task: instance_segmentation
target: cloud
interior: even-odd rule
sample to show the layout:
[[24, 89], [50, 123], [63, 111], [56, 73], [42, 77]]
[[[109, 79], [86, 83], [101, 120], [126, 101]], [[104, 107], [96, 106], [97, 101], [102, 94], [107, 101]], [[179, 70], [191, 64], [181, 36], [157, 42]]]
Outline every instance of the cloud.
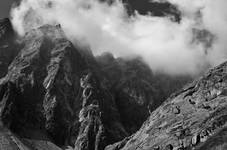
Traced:
[[[95, 0], [23, 0], [20, 5], [12, 9], [11, 14], [14, 27], [22, 37], [30, 29], [46, 24], [61, 24], [64, 31], [71, 41], [76, 44], [88, 44], [95, 55], [108, 51], [114, 54], [115, 56], [128, 57], [140, 56], [155, 71], [162, 71], [171, 75], [187, 74], [194, 75], [199, 73], [207, 66], [212, 65], [216, 65], [222, 62], [227, 58], [226, 43], [227, 28], [225, 28], [227, 24], [227, 14], [226, 10], [227, 0], [167, 0], [181, 11], [181, 22], [175, 22], [169, 17], [159, 17], [148, 15], [141, 15], [137, 13], [133, 16], [128, 16], [127, 12], [122, 2], [117, 1], [110, 5], [106, 3]], [[165, 1], [154, 0], [161, 2]]]

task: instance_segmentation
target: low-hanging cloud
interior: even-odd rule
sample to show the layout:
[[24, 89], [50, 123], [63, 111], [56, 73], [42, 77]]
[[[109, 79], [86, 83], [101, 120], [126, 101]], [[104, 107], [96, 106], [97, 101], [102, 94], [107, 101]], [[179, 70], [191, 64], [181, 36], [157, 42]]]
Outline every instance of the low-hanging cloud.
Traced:
[[154, 0], [157, 2], [163, 2], [167, 1], [176, 6], [181, 11], [181, 22], [175, 22], [170, 16], [162, 17], [158, 17], [150, 15], [141, 15], [137, 13], [133, 16], [128, 16], [123, 3], [119, 1], [115, 1], [112, 5], [94, 0], [22, 0], [20, 5], [13, 8], [11, 12], [12, 22], [17, 32], [22, 36], [31, 29], [46, 24], [61, 24], [62, 28], [71, 41], [75, 43], [88, 44], [96, 56], [107, 51], [112, 53], [116, 56], [126, 57], [141, 56], [147, 64], [155, 71], [163, 71], [166, 73], [175, 75], [184, 74], [189, 74], [193, 75], [198, 73], [209, 65], [214, 66], [224, 61], [227, 57], [227, 53], [226, 49], [227, 45], [226, 39], [227, 33], [227, 0]]

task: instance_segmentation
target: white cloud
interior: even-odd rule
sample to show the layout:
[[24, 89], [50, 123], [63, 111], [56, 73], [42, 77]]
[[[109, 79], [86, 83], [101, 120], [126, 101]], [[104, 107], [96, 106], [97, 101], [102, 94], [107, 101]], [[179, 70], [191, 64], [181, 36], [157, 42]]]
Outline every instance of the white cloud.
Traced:
[[[143, 16], [138, 14], [132, 17], [127, 16], [126, 11], [122, 3], [118, 1], [110, 6], [105, 3], [101, 3], [95, 0], [23, 0], [21, 5], [12, 10], [12, 21], [16, 30], [22, 35], [32, 28], [45, 24], [60, 24], [68, 37], [74, 42], [79, 41], [84, 44], [89, 44], [95, 55], [107, 51], [111, 52], [116, 56], [130, 57], [136, 55], [141, 56], [149, 65], [154, 71], [163, 71], [170, 74], [195, 74], [200, 72], [208, 64], [215, 65], [225, 60], [227, 56], [226, 45], [227, 26], [226, 0], [167, 0], [171, 3], [177, 6], [182, 13], [182, 19], [180, 23], [174, 22], [168, 17]], [[195, 38], [193, 29], [206, 30], [215, 37], [212, 47], [207, 48], [200, 42], [192, 42], [196, 40], [201, 41]], [[207, 49], [208, 53], [204, 53]]]

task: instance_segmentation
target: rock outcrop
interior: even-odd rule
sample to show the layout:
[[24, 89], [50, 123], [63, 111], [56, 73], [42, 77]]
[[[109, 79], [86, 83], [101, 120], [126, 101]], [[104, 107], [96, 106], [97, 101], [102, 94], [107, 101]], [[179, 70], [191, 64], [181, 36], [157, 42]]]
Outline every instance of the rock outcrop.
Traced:
[[[78, 48], [74, 47], [70, 41], [68, 41], [60, 27], [47, 25], [30, 31], [22, 38], [21, 43], [22, 48], [9, 66], [5, 76], [0, 83], [0, 108], [1, 126], [7, 128], [18, 136], [20, 140], [25, 140], [27, 144], [42, 150], [45, 146], [42, 141], [48, 142], [50, 146], [52, 142], [61, 147], [68, 146], [75, 147], [79, 150], [92, 149], [103, 149], [106, 145], [122, 139], [129, 134], [124, 129], [119, 119], [119, 115], [114, 103], [112, 96], [104, 89], [98, 86], [99, 82], [95, 77], [91, 77], [93, 81], [85, 80], [84, 75], [89, 77], [92, 72], [87, 63], [79, 52]], [[83, 144], [87, 142], [89, 147]]]
[[97, 92], [101, 90], [96, 86], [98, 85], [90, 73], [82, 78], [81, 79], [81, 86], [83, 89], [83, 107], [81, 111], [80, 112], [80, 118], [81, 126], [80, 130], [79, 135], [76, 142], [76, 149], [90, 150], [91, 149], [97, 150], [106, 148], [105, 147], [106, 140], [105, 132], [105, 128], [102, 119], [102, 112], [100, 107], [103, 99], [100, 95], [101, 95], [101, 93]]
[[226, 93], [227, 79], [227, 63], [224, 63], [219, 66], [211, 70], [200, 79], [186, 86], [179, 92], [174, 94], [168, 99], [158, 108], [153, 112], [151, 114], [149, 118], [143, 125], [140, 130], [125, 142], [120, 142], [120, 147], [116, 144], [108, 146], [106, 150], [181, 150], [188, 150], [193, 149], [202, 150], [213, 149], [224, 150], [226, 146], [227, 105], [227, 97]]

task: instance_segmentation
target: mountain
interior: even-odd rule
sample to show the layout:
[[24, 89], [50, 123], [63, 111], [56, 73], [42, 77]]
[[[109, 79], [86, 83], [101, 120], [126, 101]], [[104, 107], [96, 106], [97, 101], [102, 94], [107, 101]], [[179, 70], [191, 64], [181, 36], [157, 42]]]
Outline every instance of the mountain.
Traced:
[[105, 53], [99, 56], [94, 56], [90, 48], [80, 46], [80, 43], [72, 43], [68, 40], [60, 26], [45, 25], [27, 32], [24, 37], [18, 37], [14, 31], [9, 19], [2, 19], [0, 23], [0, 72], [1, 76], [0, 83], [0, 134], [1, 138], [0, 149], [43, 150], [59, 150], [63, 149], [88, 150], [153, 149], [174, 148], [191, 149], [192, 145], [197, 149], [207, 149], [216, 146], [225, 147], [224, 143], [226, 138], [225, 117], [226, 112], [225, 89], [226, 63], [213, 69], [205, 76], [180, 90], [184, 85], [193, 79], [188, 76], [171, 76], [161, 73], [154, 73], [140, 57], [130, 59], [116, 58], [110, 53]]
[[54, 143], [60, 147], [69, 146], [77, 147], [79, 149], [103, 149], [105, 145], [121, 139], [128, 135], [118, 120], [119, 115], [114, 106], [115, 105], [111, 95], [106, 90], [101, 88], [98, 80], [89, 68], [85, 60], [79, 52], [65, 36], [60, 26], [51, 26], [48, 25], [32, 30], [21, 39], [22, 47], [17, 55], [13, 59], [11, 64], [9, 65], [7, 74], [0, 80], [1, 126], [10, 130], [22, 140], [36, 148], [41, 149], [46, 146], [42, 144], [42, 141], [48, 141]]
[[227, 143], [226, 124], [227, 126], [227, 94], [226, 90], [227, 80], [227, 63], [224, 63], [219, 66], [212, 69], [201, 78], [186, 86], [180, 91], [169, 97], [161, 106], [151, 113], [150, 117], [134, 135], [118, 143], [108, 146], [105, 150], [134, 150], [138, 149], [143, 150], [189, 150], [193, 149], [198, 150], [225, 150]]

